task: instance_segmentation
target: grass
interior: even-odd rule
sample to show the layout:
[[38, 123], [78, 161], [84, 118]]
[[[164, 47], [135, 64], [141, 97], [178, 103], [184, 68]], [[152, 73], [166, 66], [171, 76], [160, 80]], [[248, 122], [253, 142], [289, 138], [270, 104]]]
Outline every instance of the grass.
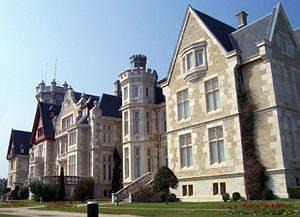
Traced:
[[[214, 217], [212, 216], [221, 217], [225, 217], [225, 211], [226, 209], [221, 206], [232, 206], [241, 204], [241, 202], [203, 202], [199, 203], [185, 202], [175, 202], [167, 204], [163, 203], [119, 203], [118, 207], [113, 204], [102, 204], [105, 203], [109, 203], [109, 201], [99, 201], [99, 214], [122, 214], [144, 216], [193, 216]], [[251, 203], [257, 204], [261, 202], [270, 204], [276, 201], [283, 202], [286, 204], [293, 204], [295, 207], [295, 209], [300, 209], [300, 199], [278, 199], [280, 200], [266, 201], [248, 201]], [[76, 212], [87, 213], [87, 208], [85, 205], [84, 207], [70, 208], [66, 208], [61, 207], [57, 208], [34, 208], [36, 209], [52, 211], [56, 210], [57, 211]], [[300, 212], [298, 214], [292, 216], [300, 216]]]
[[6, 203], [0, 202], [0, 208], [4, 208], [19, 207], [27, 207], [36, 206], [40, 205], [40, 203], [32, 200], [18, 200], [19, 203]]
[[0, 217], [26, 217], [24, 216], [20, 216], [12, 215], [4, 214], [0, 214]]

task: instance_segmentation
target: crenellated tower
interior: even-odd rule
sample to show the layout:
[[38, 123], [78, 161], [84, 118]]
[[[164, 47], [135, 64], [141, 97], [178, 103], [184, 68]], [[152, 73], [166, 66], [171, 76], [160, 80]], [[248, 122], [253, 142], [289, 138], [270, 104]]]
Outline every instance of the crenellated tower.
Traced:
[[139, 54], [130, 57], [131, 68], [125, 70], [119, 74], [121, 87], [122, 87], [122, 105], [121, 109], [122, 113], [123, 130], [122, 134], [123, 154], [123, 182], [125, 185], [133, 181], [148, 172], [156, 171], [158, 167], [158, 143], [157, 120], [155, 98], [157, 78], [157, 74], [155, 70], [146, 68], [147, 58], [146, 56]]

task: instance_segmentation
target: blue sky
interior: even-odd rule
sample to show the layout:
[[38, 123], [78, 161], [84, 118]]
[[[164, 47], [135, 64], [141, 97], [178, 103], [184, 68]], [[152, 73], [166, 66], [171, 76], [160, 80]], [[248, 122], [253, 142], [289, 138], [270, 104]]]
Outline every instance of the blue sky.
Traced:
[[[66, 81], [77, 91], [97, 95], [104, 93], [114, 94], [114, 81], [118, 79], [118, 73], [129, 67], [129, 57], [133, 54], [143, 53], [148, 59], [147, 67], [157, 70], [160, 79], [166, 76], [184, 16], [188, 4], [197, 9], [235, 27], [237, 27], [236, 12], [243, 10], [248, 13], [248, 24], [272, 11], [272, 8], [279, 2], [272, 0], [253, 0], [249, 1], [233, 0], [222, 1], [218, 0], [205, 1], [201, 0], [128, 0], [103, 1], [62, 0], [0, 0], [0, 71], [1, 75], [0, 92], [1, 101], [0, 112], [0, 122], [1, 126], [0, 137], [0, 177], [7, 177], [7, 163], [6, 156], [11, 128], [31, 131], [37, 103], [35, 97], [35, 88], [42, 79], [42, 68], [44, 68], [44, 79], [49, 84], [54, 77], [54, 69], [55, 59], [58, 58], [56, 80], [62, 83]], [[287, 0], [282, 2], [283, 6], [293, 28], [300, 27], [300, 0]], [[48, 63], [47, 76], [45, 76], [45, 67]]]

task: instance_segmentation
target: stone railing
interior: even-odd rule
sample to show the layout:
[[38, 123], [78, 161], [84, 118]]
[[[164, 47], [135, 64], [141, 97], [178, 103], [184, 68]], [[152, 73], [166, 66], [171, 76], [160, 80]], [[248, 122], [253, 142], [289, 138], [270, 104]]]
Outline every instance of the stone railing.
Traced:
[[152, 181], [153, 177], [153, 172], [149, 172], [134, 181], [127, 186], [116, 193], [112, 193], [112, 202], [118, 202], [130, 195], [133, 192], [137, 191], [138, 189], [151, 181]]
[[150, 196], [148, 195], [152, 193], [150, 192], [153, 192], [152, 187], [153, 179], [151, 180], [143, 186], [142, 186], [134, 192], [132, 193], [131, 198], [131, 202], [135, 202], [139, 200], [139, 198], [146, 195], [146, 196]]
[[42, 157], [30, 157], [30, 163], [40, 163], [44, 161], [44, 158]]
[[67, 159], [67, 152], [60, 154], [57, 155], [57, 158], [60, 162], [60, 160], [64, 160]]
[[[91, 177], [87, 177], [73, 176], [64, 176], [64, 181], [65, 185], [79, 185], [80, 183], [80, 179], [83, 178], [92, 179]], [[43, 176], [45, 177], [40, 177], [40, 181], [42, 181], [46, 183], [52, 182], [57, 183], [59, 183], [59, 178], [61, 177], [57, 176]]]

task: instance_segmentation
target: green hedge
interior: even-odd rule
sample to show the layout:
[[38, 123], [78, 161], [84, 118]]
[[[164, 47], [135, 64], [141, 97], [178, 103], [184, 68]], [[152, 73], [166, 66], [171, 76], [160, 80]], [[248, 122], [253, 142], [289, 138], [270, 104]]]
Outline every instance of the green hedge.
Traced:
[[300, 198], [300, 186], [294, 186], [290, 188], [289, 189], [289, 193], [291, 198]]

